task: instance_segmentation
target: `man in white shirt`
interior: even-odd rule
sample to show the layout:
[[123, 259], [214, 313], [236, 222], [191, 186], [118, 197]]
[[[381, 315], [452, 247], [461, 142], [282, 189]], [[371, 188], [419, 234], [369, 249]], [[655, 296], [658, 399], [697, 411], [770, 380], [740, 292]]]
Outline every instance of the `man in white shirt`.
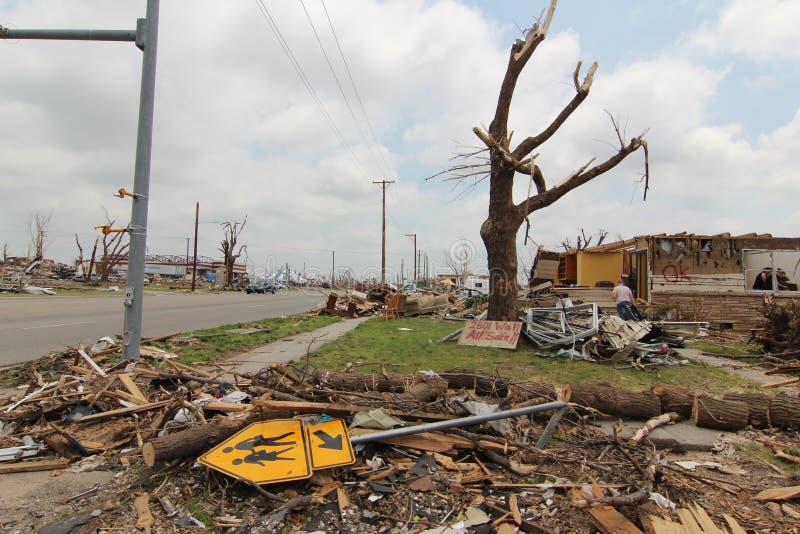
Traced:
[[633, 304], [634, 298], [632, 291], [625, 285], [622, 279], [618, 279], [617, 284], [611, 292], [611, 296], [615, 301], [619, 316], [624, 320], [642, 320], [643, 317]]

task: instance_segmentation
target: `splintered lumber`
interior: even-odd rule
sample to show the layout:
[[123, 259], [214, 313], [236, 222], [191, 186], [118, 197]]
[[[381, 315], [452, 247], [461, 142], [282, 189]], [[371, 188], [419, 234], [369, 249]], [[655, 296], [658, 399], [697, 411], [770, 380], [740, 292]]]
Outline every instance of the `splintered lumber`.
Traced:
[[82, 424], [99, 421], [115, 417], [120, 415], [124, 415], [161, 408], [169, 404], [171, 400], [156, 402], [129, 407], [117, 409], [85, 416], [75, 422]]
[[70, 460], [66, 459], [58, 459], [56, 460], [47, 460], [25, 461], [10, 463], [6, 463], [0, 464], [0, 475], [5, 474], [24, 472], [30, 472], [60, 469], [67, 468], [70, 464]]
[[137, 513], [137, 518], [136, 527], [143, 529], [146, 534], [150, 534], [151, 528], [155, 521], [153, 516], [149, 507], [149, 500], [150, 498], [148, 494], [144, 494], [136, 497], [134, 503], [134, 507]]
[[780, 393], [770, 400], [769, 410], [770, 422], [772, 426], [779, 428], [800, 428], [800, 399], [788, 396], [784, 393]]
[[651, 431], [658, 427], [668, 423], [680, 420], [681, 416], [675, 412], [669, 412], [648, 420], [643, 427], [636, 431], [634, 435], [630, 438], [629, 443], [633, 445], [641, 443], [641, 441], [649, 435]]
[[[300, 413], [325, 413], [331, 415], [348, 415], [352, 413], [363, 411], [370, 411], [376, 408], [369, 406], [307, 402], [279, 401], [260, 398], [253, 401], [253, 405], [263, 410], [272, 411], [278, 411]], [[453, 419], [453, 416], [443, 414], [423, 412], [422, 411], [406, 412], [400, 410], [384, 409], [385, 413], [407, 420], [441, 421]]]
[[680, 523], [676, 523], [668, 519], [653, 515], [648, 516], [648, 532], [655, 534], [725, 534], [729, 531], [733, 534], [742, 534], [746, 532], [733, 517], [727, 514], [723, 514], [730, 530], [721, 529], [714, 523], [705, 510], [696, 503], [692, 503], [689, 508], [680, 508], [676, 512], [680, 519]]
[[747, 402], [717, 399], [704, 395], [696, 395], [692, 413], [692, 420], [696, 426], [706, 428], [731, 431], [737, 431], [743, 429], [748, 425], [749, 417], [749, 410]]
[[439, 375], [448, 382], [449, 389], [466, 389], [470, 390], [474, 389], [477, 395], [483, 396], [506, 397], [508, 394], [508, 388], [509, 384], [507, 378], [496, 376], [489, 376], [482, 374], [477, 370], [463, 369], [449, 369]]
[[[597, 529], [603, 534], [644, 534], [641, 530], [623, 515], [611, 506], [602, 505], [600, 506], [588, 507], [583, 509]], [[579, 488], [572, 491], [575, 499], [580, 501], [589, 497], [589, 495]]]
[[147, 398], [138, 387], [133, 380], [130, 375], [125, 373], [121, 373], [117, 375], [117, 376], [122, 384], [128, 391], [133, 396], [138, 398], [142, 402], [137, 402], [137, 404], [149, 402]]
[[651, 391], [660, 398], [662, 411], [667, 412], [675, 412], [685, 418], [689, 418], [691, 415], [695, 396], [694, 392], [685, 387], [656, 383], [651, 387]]
[[597, 410], [605, 414], [614, 416], [646, 420], [661, 415], [661, 404], [659, 398], [653, 393], [649, 391], [629, 391], [602, 384], [589, 384], [571, 383], [562, 387], [562, 400]]
[[757, 428], [766, 428], [771, 426], [769, 410], [770, 398], [763, 394], [752, 394], [732, 392], [724, 395], [722, 400], [739, 401], [744, 402], [748, 404], [749, 414], [749, 424]]
[[779, 487], [766, 489], [751, 498], [757, 500], [773, 501], [778, 500], [788, 500], [800, 497], [800, 486], [789, 486], [785, 487]]
[[280, 415], [266, 416], [255, 413], [249, 413], [243, 417], [237, 417], [231, 416], [214, 418], [205, 424], [189, 428], [185, 430], [152, 439], [143, 444], [142, 453], [144, 461], [147, 466], [152, 467], [157, 463], [194, 456], [198, 456], [223, 441], [248, 425], [263, 419], [272, 419]]

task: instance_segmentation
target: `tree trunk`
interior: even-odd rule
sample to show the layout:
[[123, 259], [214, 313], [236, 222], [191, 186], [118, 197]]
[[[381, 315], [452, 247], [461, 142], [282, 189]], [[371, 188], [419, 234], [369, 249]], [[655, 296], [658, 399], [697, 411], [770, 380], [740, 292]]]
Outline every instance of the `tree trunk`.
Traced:
[[743, 429], [748, 425], [749, 417], [749, 410], [747, 402], [722, 400], [703, 395], [696, 395], [692, 415], [692, 419], [696, 426], [706, 428], [731, 431], [737, 431]]
[[215, 418], [203, 425], [192, 427], [182, 431], [153, 439], [145, 443], [142, 448], [142, 453], [145, 464], [149, 467], [153, 467], [156, 463], [185, 458], [202, 454], [252, 423], [263, 420], [279, 418], [288, 415], [284, 412], [278, 412], [264, 415], [258, 411], [254, 411], [243, 417], [233, 417]]
[[645, 420], [661, 415], [661, 404], [659, 398], [653, 393], [649, 391], [627, 391], [603, 384], [587, 384], [573, 383], [562, 387], [562, 398], [565, 402], [569, 402], [597, 410], [605, 414], [620, 417]]
[[516, 238], [522, 219], [513, 202], [513, 183], [514, 171], [502, 168], [497, 157], [493, 155], [491, 176], [489, 216], [482, 225], [480, 233], [487, 252], [489, 275], [489, 283], [488, 320], [507, 321], [517, 321], [519, 317], [517, 301], [518, 288], [517, 281], [518, 268], [517, 259]]
[[766, 428], [771, 426], [769, 411], [770, 398], [763, 394], [728, 393], [723, 396], [723, 400], [738, 401], [748, 403], [749, 413], [749, 424], [757, 428]]
[[789, 396], [783, 393], [780, 393], [770, 401], [769, 412], [770, 423], [777, 428], [792, 428], [796, 429], [800, 428], [800, 399]]
[[683, 387], [664, 384], [654, 384], [651, 388], [652, 392], [659, 397], [663, 412], [675, 412], [687, 419], [691, 416], [695, 395], [690, 389]]

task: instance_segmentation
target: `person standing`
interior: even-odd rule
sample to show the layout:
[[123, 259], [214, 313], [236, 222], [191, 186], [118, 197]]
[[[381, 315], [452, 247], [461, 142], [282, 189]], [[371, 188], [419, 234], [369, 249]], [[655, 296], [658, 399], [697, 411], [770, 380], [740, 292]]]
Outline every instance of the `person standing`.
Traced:
[[626, 286], [624, 284], [623, 280], [620, 278], [611, 293], [611, 297], [615, 301], [619, 316], [624, 320], [641, 320], [641, 315], [635, 307], [633, 303], [634, 297], [632, 291]]

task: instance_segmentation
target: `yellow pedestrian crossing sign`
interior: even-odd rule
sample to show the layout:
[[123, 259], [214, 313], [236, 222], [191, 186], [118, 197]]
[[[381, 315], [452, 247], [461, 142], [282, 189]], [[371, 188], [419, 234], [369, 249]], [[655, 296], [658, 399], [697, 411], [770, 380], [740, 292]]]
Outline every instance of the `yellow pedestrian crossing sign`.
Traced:
[[306, 428], [311, 461], [313, 470], [348, 465], [355, 462], [355, 457], [344, 420], [336, 419], [310, 425]]
[[312, 472], [305, 442], [303, 424], [301, 420], [274, 420], [252, 424], [198, 458], [199, 463], [237, 478], [243, 478], [258, 484], [274, 483], [309, 478]]

